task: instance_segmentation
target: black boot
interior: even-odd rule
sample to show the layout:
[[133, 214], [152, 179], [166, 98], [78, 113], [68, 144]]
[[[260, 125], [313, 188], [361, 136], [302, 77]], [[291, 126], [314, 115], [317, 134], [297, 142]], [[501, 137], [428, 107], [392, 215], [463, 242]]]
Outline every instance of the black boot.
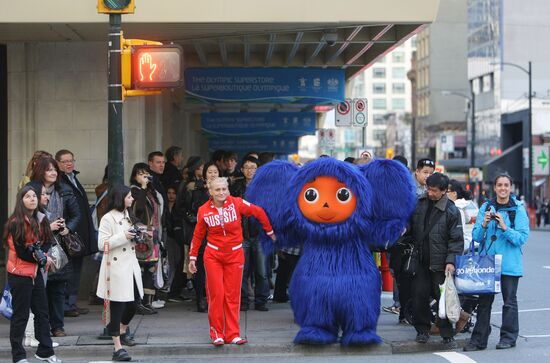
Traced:
[[197, 302], [197, 311], [199, 312], [203, 312], [203, 313], [208, 311], [208, 306], [206, 300], [206, 298], [202, 297]]
[[157, 312], [151, 305], [154, 295], [150, 294], [145, 294], [143, 299], [141, 303], [139, 304], [137, 308], [136, 313], [142, 315], [148, 315], [157, 314]]

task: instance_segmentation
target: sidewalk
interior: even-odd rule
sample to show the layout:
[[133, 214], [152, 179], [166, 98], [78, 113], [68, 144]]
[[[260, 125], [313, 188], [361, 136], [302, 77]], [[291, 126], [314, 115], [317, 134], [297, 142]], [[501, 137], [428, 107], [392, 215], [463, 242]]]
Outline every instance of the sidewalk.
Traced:
[[[294, 345], [292, 341], [299, 328], [293, 322], [293, 316], [289, 304], [269, 304], [270, 311], [262, 312], [251, 310], [246, 313], [241, 312], [241, 334], [248, 337], [249, 343], [243, 346], [226, 346], [217, 349], [209, 343], [207, 314], [194, 312], [194, 302], [169, 303], [155, 315], [146, 316], [136, 315], [130, 326], [136, 333], [135, 339], [138, 345], [127, 348], [134, 358], [150, 356], [230, 355], [241, 355], [292, 354], [296, 355], [339, 354], [383, 355], [442, 350], [441, 337], [433, 337], [428, 344], [418, 344], [414, 342], [416, 333], [413, 327], [397, 324], [397, 315], [381, 312], [378, 327], [378, 333], [384, 342], [378, 346], [343, 348], [336, 344], [328, 346], [308, 346]], [[101, 360], [108, 360], [112, 353], [112, 341], [96, 339], [102, 331], [101, 312], [102, 306], [87, 306], [81, 301], [82, 306], [90, 307], [90, 313], [76, 318], [65, 318], [65, 330], [68, 336], [63, 338], [53, 338], [61, 346], [55, 349], [57, 354], [65, 360], [88, 357]], [[0, 361], [9, 361], [11, 357], [9, 338], [9, 322], [2, 318], [0, 322]], [[469, 334], [459, 334], [456, 338], [459, 346], [463, 346]], [[384, 293], [381, 305], [391, 305], [391, 295]], [[29, 358], [34, 352], [35, 348], [26, 347]]]

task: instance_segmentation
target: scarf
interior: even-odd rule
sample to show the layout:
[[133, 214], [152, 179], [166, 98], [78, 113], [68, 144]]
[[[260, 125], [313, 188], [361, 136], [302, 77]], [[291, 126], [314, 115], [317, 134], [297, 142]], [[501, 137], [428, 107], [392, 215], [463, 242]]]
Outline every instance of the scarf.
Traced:
[[46, 208], [49, 214], [49, 221], [53, 221], [59, 218], [63, 218], [63, 201], [61, 197], [55, 188], [55, 184], [52, 184], [48, 189], [47, 187], [47, 192], [50, 193], [50, 199]]

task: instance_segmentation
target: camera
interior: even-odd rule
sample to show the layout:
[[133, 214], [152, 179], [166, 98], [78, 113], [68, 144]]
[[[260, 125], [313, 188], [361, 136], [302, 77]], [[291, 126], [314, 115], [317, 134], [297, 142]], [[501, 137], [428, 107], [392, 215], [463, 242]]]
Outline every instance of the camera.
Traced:
[[145, 176], [145, 179], [149, 181], [150, 182], [154, 181], [153, 180], [153, 176], [148, 175], [150, 176]]
[[45, 266], [47, 262], [47, 258], [43, 251], [42, 250], [40, 245], [40, 241], [37, 241], [28, 247], [29, 250], [33, 255], [37, 262], [40, 267], [44, 267]]
[[327, 45], [332, 47], [333, 46], [337, 43], [338, 39], [338, 34], [336, 30], [331, 30], [331, 31], [324, 33], [323, 38]]
[[136, 243], [144, 243], [145, 241], [145, 234], [142, 230], [139, 225], [134, 224], [128, 231], [135, 234], [131, 241], [135, 242]]

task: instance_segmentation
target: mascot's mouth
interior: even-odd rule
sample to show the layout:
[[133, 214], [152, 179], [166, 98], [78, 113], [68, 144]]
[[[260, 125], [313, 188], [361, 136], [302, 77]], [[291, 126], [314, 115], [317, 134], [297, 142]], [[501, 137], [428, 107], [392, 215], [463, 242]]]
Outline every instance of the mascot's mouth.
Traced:
[[335, 215], [333, 213], [327, 214], [329, 213], [326, 213], [322, 214], [317, 214], [318, 217], [324, 221], [330, 221], [335, 218]]

